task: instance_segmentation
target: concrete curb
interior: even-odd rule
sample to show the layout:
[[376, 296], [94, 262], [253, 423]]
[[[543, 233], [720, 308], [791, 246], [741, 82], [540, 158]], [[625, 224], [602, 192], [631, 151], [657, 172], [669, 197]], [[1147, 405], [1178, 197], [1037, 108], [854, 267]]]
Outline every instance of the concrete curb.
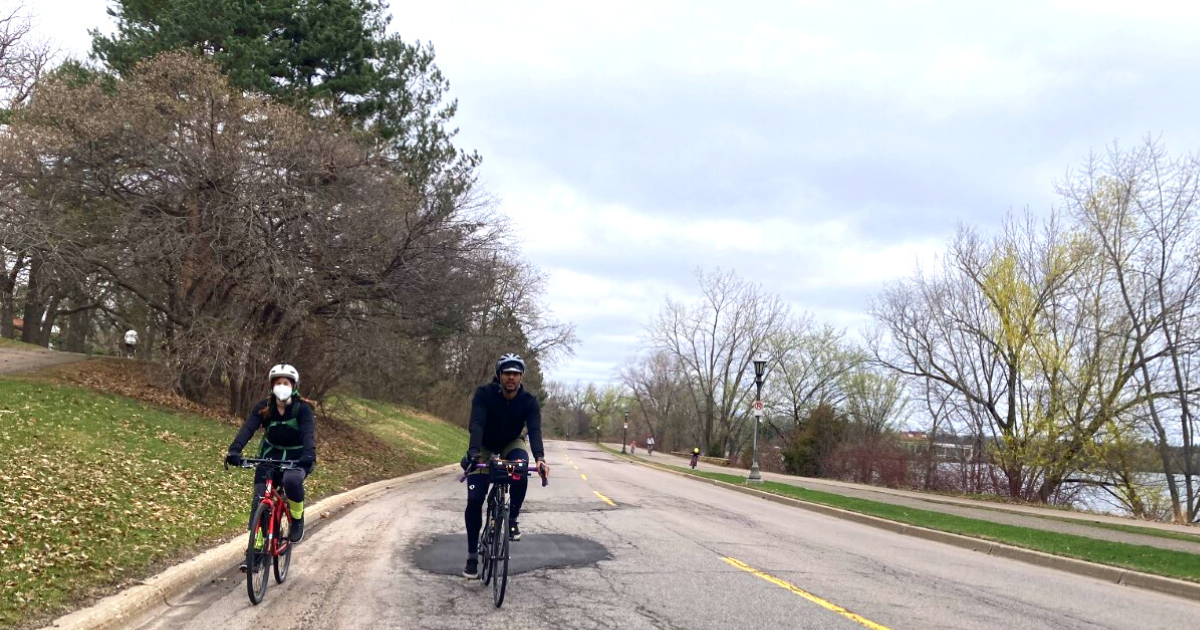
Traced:
[[[246, 544], [244, 535], [237, 535], [228, 541], [195, 557], [147, 579], [141, 583], [101, 600], [88, 608], [70, 613], [57, 619], [42, 630], [111, 630], [132, 622], [158, 606], [171, 604], [170, 599], [182, 595], [230, 570], [244, 556]], [[458, 468], [457, 464], [447, 466], [369, 484], [324, 499], [308, 507], [306, 511], [327, 518], [360, 502], [368, 501], [399, 485], [405, 485], [444, 475]]]
[[909, 525], [881, 518], [806, 501], [673, 470], [660, 465], [629, 458], [623, 458], [632, 463], [757, 497], [771, 502], [803, 509], [901, 534], [950, 545], [993, 556], [1015, 560], [1113, 583], [1140, 588], [1183, 598], [1200, 601], [1200, 584], [1045, 553], [981, 539]]

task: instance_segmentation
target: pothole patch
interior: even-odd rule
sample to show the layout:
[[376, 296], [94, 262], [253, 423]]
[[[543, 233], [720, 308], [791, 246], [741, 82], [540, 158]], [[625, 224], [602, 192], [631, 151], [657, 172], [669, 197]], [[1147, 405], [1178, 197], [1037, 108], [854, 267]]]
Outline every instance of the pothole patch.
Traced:
[[[600, 543], [577, 536], [561, 534], [524, 534], [521, 540], [510, 542], [509, 575], [541, 570], [591, 566], [601, 561], [613, 559], [611, 553]], [[467, 557], [465, 534], [445, 534], [436, 536], [417, 549], [414, 555], [414, 562], [418, 568], [431, 573], [445, 575], [461, 575]]]

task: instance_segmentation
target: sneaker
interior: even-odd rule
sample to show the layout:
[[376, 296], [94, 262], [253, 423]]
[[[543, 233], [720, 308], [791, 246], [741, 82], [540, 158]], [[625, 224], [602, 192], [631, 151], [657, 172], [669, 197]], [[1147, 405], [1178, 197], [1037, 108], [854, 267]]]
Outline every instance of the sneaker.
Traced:
[[463, 573], [464, 577], [471, 578], [478, 578], [479, 574], [478, 561], [477, 557], [473, 555], [467, 561]]
[[519, 526], [516, 522], [512, 522], [510, 529], [510, 540], [515, 541], [519, 541], [521, 538], [521, 534]]
[[300, 518], [291, 521], [289, 533], [289, 540], [293, 543], [299, 543], [303, 540], [305, 528], [304, 526], [305, 521], [303, 513]]
[[[242, 573], [248, 573], [248, 564], [244, 561], [239, 564], [239, 571]], [[256, 558], [256, 562], [260, 567], [262, 563], [268, 561], [266, 556], [261, 554]]]

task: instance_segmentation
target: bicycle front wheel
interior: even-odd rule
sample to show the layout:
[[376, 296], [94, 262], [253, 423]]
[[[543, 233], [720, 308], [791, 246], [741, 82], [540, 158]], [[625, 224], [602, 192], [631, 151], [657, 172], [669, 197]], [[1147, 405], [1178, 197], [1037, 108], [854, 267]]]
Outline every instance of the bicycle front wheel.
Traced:
[[509, 512], [507, 506], [500, 508], [496, 523], [496, 539], [492, 583], [495, 607], [500, 608], [503, 602], [507, 585], [509, 558]]
[[292, 521], [290, 515], [283, 514], [276, 529], [277, 551], [272, 557], [273, 572], [276, 583], [281, 584], [287, 579], [291, 558], [293, 545], [290, 540], [290, 532]]
[[480, 563], [479, 572], [479, 576], [486, 587], [492, 576], [492, 561], [495, 549], [494, 528], [494, 516], [493, 509], [490, 508], [486, 510], [486, 519], [485, 524], [481, 533], [481, 538], [478, 550], [478, 558]]
[[269, 582], [269, 575], [271, 568], [271, 555], [267, 538], [271, 513], [270, 506], [264, 503], [259, 505], [252, 518], [246, 555], [246, 563], [247, 591], [250, 601], [255, 605], [259, 604], [265, 597]]

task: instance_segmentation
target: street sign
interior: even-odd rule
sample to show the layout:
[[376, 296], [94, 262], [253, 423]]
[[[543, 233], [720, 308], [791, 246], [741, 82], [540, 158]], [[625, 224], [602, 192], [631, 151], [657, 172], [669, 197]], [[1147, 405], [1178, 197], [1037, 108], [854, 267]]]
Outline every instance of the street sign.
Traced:
[[763, 413], [763, 404], [761, 400], [755, 400], [753, 404], [753, 414], [755, 418], [761, 420]]

